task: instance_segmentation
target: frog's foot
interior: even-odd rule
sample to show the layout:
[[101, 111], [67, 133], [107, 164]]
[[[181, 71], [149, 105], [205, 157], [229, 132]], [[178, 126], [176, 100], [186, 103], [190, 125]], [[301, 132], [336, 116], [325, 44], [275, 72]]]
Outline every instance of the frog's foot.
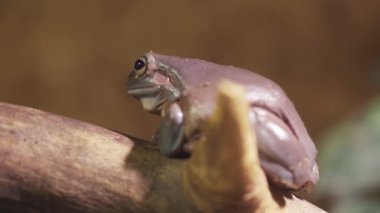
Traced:
[[258, 107], [254, 106], [250, 110], [249, 114], [250, 120], [255, 129], [258, 143], [259, 154], [262, 167], [270, 181], [271, 181], [283, 187], [296, 190], [301, 189], [305, 189], [315, 184], [316, 181], [313, 173], [316, 168], [318, 170], [314, 162], [311, 162], [306, 153], [301, 143], [295, 134], [287, 124], [283, 120], [273, 113], [263, 107]]
[[185, 141], [184, 130], [183, 113], [178, 104], [174, 103], [169, 106], [163, 117], [161, 121], [160, 127], [154, 138], [158, 145], [161, 153], [167, 156], [172, 157], [186, 157], [188, 154], [184, 150], [184, 145]]

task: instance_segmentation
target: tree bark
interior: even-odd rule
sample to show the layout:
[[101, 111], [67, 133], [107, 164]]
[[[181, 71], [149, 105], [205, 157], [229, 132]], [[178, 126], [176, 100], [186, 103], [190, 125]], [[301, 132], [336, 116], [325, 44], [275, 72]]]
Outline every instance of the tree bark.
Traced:
[[[247, 181], [240, 184], [235, 182], [222, 171], [217, 169], [224, 190], [215, 189], [204, 184], [207, 179], [217, 181], [209, 172], [215, 172], [214, 164], [205, 163], [204, 159], [211, 154], [200, 145], [195, 150], [195, 156], [188, 159], [173, 159], [162, 156], [155, 147], [145, 141], [128, 137], [94, 125], [26, 107], [0, 103], [0, 212], [7, 212], [197, 212], [225, 211], [232, 207], [239, 211], [258, 211], [321, 212], [322, 210], [305, 201], [301, 200], [290, 194], [274, 190], [270, 191], [264, 175], [259, 165], [254, 144], [247, 147], [252, 149], [248, 154], [248, 159], [238, 172]], [[223, 117], [207, 127], [205, 141], [199, 144], [213, 144], [209, 140], [219, 140], [230, 133], [225, 131], [219, 136], [211, 136], [215, 126], [228, 124], [236, 114], [230, 113], [226, 121]], [[232, 187], [224, 187], [224, 180], [231, 181]], [[247, 148], [246, 143], [236, 151]], [[254, 163], [249, 168], [247, 174], [247, 163]], [[248, 199], [240, 196], [250, 194]], [[221, 96], [231, 95], [222, 92]], [[232, 108], [227, 106], [226, 113]], [[227, 102], [236, 100], [227, 98]], [[237, 185], [238, 191], [232, 190]], [[234, 119], [239, 123], [241, 118]], [[238, 160], [232, 160], [238, 164]], [[258, 178], [252, 177], [258, 174]]]

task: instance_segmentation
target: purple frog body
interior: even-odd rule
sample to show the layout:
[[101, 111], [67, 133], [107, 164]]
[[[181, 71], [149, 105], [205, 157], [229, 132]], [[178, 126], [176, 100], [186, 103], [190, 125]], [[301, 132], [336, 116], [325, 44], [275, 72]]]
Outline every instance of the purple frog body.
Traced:
[[270, 181], [280, 186], [294, 190], [306, 189], [312, 186], [318, 181], [319, 175], [316, 159], [317, 151], [301, 119], [292, 103], [281, 88], [274, 82], [253, 72], [232, 66], [220, 65], [197, 59], [191, 59], [167, 56], [149, 52], [136, 61], [134, 69], [129, 76], [127, 84], [128, 94], [139, 99], [145, 111], [162, 115], [161, 124], [154, 138], [163, 154], [172, 157], [181, 157], [191, 155], [192, 141], [201, 134], [200, 123], [208, 119], [215, 107], [218, 83], [224, 78], [244, 86], [247, 92], [246, 99], [250, 106], [248, 117], [256, 133], [261, 165]]

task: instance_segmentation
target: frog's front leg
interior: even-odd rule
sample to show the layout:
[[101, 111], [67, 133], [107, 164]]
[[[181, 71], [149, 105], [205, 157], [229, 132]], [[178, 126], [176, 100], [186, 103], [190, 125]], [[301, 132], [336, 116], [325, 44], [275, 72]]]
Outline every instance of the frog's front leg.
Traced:
[[180, 157], [185, 154], [183, 147], [184, 142], [185, 144], [184, 127], [184, 116], [182, 111], [180, 107], [177, 103], [172, 103], [164, 110], [160, 126], [154, 138], [155, 142], [157, 142], [160, 152], [167, 156], [172, 157]]
[[260, 159], [262, 168], [272, 181], [288, 188], [297, 189], [306, 188], [311, 185], [314, 185], [318, 178], [318, 174], [315, 174], [316, 165], [313, 159], [309, 159], [306, 154], [304, 148], [293, 131], [291, 129], [284, 121], [273, 113], [266, 109], [261, 107], [252, 107], [249, 116], [251, 122], [255, 130], [257, 138]]

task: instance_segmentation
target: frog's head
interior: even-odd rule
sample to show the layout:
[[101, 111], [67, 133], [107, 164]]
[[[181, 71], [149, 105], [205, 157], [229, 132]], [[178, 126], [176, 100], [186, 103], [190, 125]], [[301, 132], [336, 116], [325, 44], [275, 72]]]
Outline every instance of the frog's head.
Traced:
[[127, 84], [127, 90], [128, 94], [140, 100], [144, 109], [145, 110], [152, 113], [159, 113], [165, 103], [177, 100], [181, 95], [184, 86], [183, 82], [176, 71], [168, 65], [158, 60], [153, 53], [149, 52], [136, 60], [133, 71], [129, 74]]

